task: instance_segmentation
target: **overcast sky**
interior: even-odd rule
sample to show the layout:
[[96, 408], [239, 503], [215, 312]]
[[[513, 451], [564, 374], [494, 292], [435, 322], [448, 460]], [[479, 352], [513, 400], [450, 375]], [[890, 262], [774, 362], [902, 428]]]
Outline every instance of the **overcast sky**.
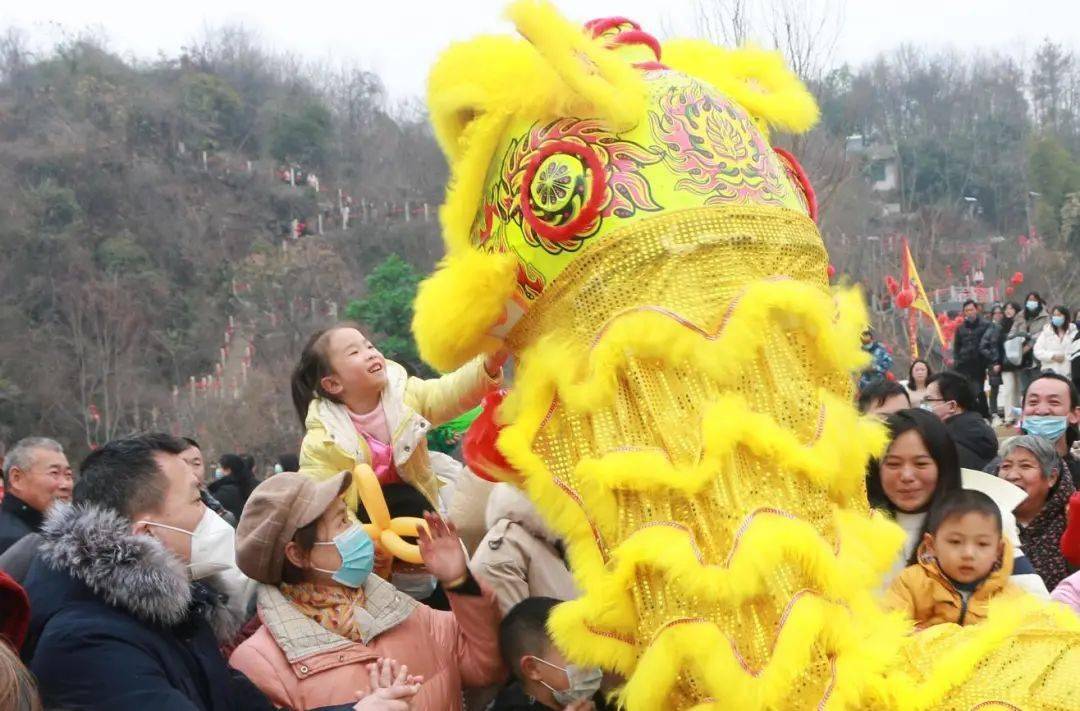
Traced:
[[[27, 31], [38, 46], [87, 27], [102, 30], [115, 51], [151, 58], [162, 52], [171, 56], [206, 27], [240, 23], [255, 31], [267, 46], [321, 60], [354, 61], [379, 73], [394, 96], [421, 95], [430, 63], [449, 42], [483, 32], [509, 32], [511, 27], [500, 16], [505, 0], [333, 0], [318, 2], [307, 0], [173, 0], [167, 3], [144, 0], [8, 0], [0, 4], [0, 29], [13, 25]], [[1080, 0], [848, 0], [844, 6], [835, 58], [857, 63], [900, 43], [909, 42], [933, 48], [1000, 49], [1013, 54], [1030, 54], [1045, 36], [1080, 50]], [[556, 4], [574, 21], [619, 14], [630, 17], [658, 35], [695, 33], [694, 10], [699, 0], [556, 0]], [[812, 5], [830, 0], [794, 0]], [[769, 0], [751, 0], [751, 4], [767, 4]], [[834, 7], [844, 0], [831, 0]]]

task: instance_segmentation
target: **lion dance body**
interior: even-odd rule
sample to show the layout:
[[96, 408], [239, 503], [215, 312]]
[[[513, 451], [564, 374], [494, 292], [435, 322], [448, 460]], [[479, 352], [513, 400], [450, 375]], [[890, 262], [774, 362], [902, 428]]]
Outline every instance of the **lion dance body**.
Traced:
[[514, 388], [495, 414], [502, 428], [496, 444], [539, 509], [567, 543], [581, 598], [558, 607], [550, 625], [558, 644], [574, 663], [600, 666], [627, 679], [619, 698], [627, 709], [1074, 709], [1080, 707], [1080, 626], [1067, 613], [1035, 600], [993, 608], [989, 622], [968, 629], [948, 625], [913, 634], [910, 622], [879, 609], [875, 595], [902, 542], [900, 528], [867, 508], [864, 465], [886, 443], [883, 427], [860, 419], [851, 403], [852, 374], [864, 362], [857, 338], [867, 319], [859, 294], [830, 288], [812, 189], [795, 159], [769, 143], [769, 130], [804, 132], [818, 119], [814, 100], [774, 53], [751, 49], [724, 50], [700, 41], [659, 42], [621, 17], [574, 27], [545, 4], [529, 0], [509, 8], [522, 39], [492, 35], [450, 47], [431, 73], [429, 107], [453, 173], [442, 217], [448, 257], [419, 291], [414, 326], [423, 357], [441, 369], [453, 368], [479, 353], [507, 345], [518, 362]]

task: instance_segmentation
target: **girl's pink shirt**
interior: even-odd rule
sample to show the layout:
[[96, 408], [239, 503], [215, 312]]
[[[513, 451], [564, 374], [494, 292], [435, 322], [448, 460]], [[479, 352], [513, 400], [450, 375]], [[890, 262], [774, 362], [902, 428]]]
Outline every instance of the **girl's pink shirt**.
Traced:
[[381, 485], [402, 482], [396, 471], [393, 459], [393, 451], [390, 431], [382, 404], [381, 403], [369, 413], [360, 414], [347, 410], [349, 416], [358, 434], [365, 438], [371, 453], [371, 460], [370, 464]]

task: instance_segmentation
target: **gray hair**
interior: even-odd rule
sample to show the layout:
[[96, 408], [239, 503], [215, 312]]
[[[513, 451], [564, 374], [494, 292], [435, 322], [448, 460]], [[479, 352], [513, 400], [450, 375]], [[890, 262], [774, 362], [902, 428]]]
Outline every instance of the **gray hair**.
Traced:
[[1043, 478], [1048, 479], [1054, 470], [1060, 470], [1060, 458], [1053, 443], [1042, 437], [1031, 435], [1020, 435], [1009, 438], [1002, 444], [999, 453], [1002, 461], [1017, 449], [1025, 449], [1034, 455], [1039, 464]]
[[38, 450], [47, 450], [62, 454], [64, 453], [62, 446], [54, 440], [46, 437], [27, 437], [18, 441], [10, 451], [5, 455], [3, 470], [3, 480], [6, 487], [10, 484], [9, 477], [11, 468], [17, 468], [24, 472], [33, 466], [34, 452]]

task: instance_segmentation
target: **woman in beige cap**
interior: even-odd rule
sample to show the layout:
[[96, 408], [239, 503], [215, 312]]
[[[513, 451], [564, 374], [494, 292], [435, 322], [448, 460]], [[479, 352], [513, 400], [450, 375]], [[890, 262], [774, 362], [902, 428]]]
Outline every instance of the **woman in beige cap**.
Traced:
[[252, 493], [237, 528], [237, 564], [244, 573], [260, 583], [258, 606], [262, 627], [230, 656], [230, 664], [254, 682], [275, 704], [298, 711], [351, 703], [370, 689], [369, 664], [380, 659], [394, 659], [423, 681], [410, 706], [415, 711], [460, 711], [463, 687], [499, 683], [505, 675], [498, 649], [499, 612], [492, 593], [472, 576], [454, 527], [431, 515], [426, 516], [428, 531], [419, 533], [419, 546], [427, 570], [441, 582], [450, 601], [451, 613], [424, 607], [372, 573], [375, 551], [370, 537], [349, 516], [341, 494], [351, 486], [351, 473], [343, 472], [320, 482], [301, 474], [283, 473], [266, 480]]

